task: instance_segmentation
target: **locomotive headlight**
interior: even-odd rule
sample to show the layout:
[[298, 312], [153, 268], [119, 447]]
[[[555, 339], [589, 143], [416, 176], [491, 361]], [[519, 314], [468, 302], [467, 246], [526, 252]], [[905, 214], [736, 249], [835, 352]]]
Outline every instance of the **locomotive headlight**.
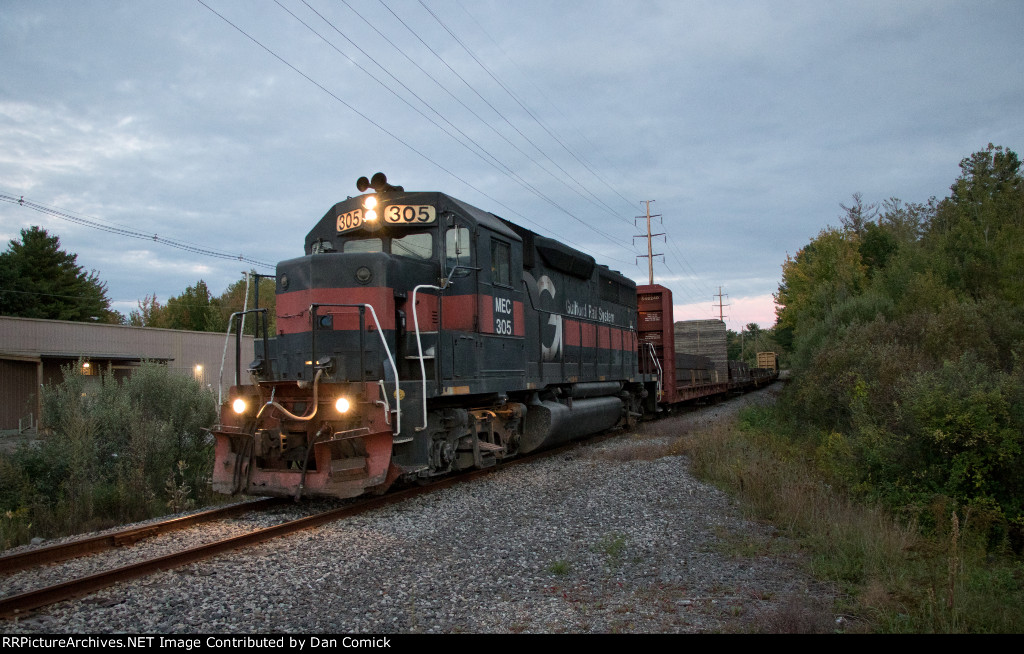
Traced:
[[247, 408], [247, 404], [244, 399], [240, 398], [236, 398], [232, 403], [232, 408], [235, 413], [240, 415], [246, 412]]
[[365, 199], [364, 204], [364, 208], [368, 210], [372, 210], [376, 208], [377, 204], [377, 199], [375, 195], [370, 195]]
[[377, 220], [377, 214], [375, 210], [370, 209], [366, 211], [365, 216], [365, 220], [369, 222], [373, 222]]
[[350, 404], [348, 400], [344, 397], [339, 397], [336, 401], [335, 406], [336, 410], [340, 413], [346, 413], [350, 408]]

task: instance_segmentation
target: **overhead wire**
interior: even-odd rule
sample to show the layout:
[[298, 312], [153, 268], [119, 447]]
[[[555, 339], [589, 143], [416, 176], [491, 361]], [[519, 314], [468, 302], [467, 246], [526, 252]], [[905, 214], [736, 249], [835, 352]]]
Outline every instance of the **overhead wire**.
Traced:
[[[603, 207], [558, 176], [520, 147], [468, 105], [433, 75], [406, 53], [396, 42], [385, 35], [365, 17], [349, 4], [347, 0], [341, 1], [388, 44], [396, 50], [450, 97], [470, 113], [486, 127], [532, 163], [546, 173], [553, 179], [589, 202], [602, 209], [606, 209], [607, 205]], [[442, 63], [469, 88], [476, 92], [472, 85], [456, 71], [414, 30], [386, 4], [382, 3], [407, 30]], [[519, 176], [506, 166], [501, 164], [508, 170], [508, 174], [513, 175], [518, 178]], [[301, 0], [305, 5], [310, 6], [306, 0]], [[478, 96], [485, 102], [487, 101], [477, 92]], [[492, 106], [496, 113], [500, 116], [500, 112]], [[612, 216], [621, 217], [616, 214], [612, 211]], [[557, 206], [560, 210], [568, 212]], [[319, 14], [316, 10], [310, 7], [315, 12]]]
[[[211, 7], [203, 0], [195, 0], [200, 4], [223, 21], [273, 57], [357, 115], [420, 157], [488, 199], [507, 209], [513, 214], [544, 229], [539, 223], [528, 218], [477, 187], [406, 141], [343, 99], [294, 65], [223, 15]], [[575, 218], [590, 229], [599, 233], [620, 247], [621, 242], [597, 229], [578, 218]], [[609, 259], [631, 265], [627, 262], [604, 255]]]
[[[542, 88], [534, 82], [531, 76], [525, 74], [513, 58], [502, 48], [500, 44], [480, 22], [465, 6], [461, 0], [457, 0], [457, 4], [476, 25], [479, 29], [513, 66], [519, 71], [523, 78], [531, 85], [538, 95], [546, 101], [573, 129], [578, 136], [585, 141], [591, 148], [595, 148], [594, 144], [579, 130], [574, 127], [571, 120], [564, 113], [544, 92]], [[597, 179], [616, 195], [627, 205], [632, 206], [632, 201], [628, 199], [599, 174], [581, 155], [578, 157], [565, 143], [561, 144]]]
[[541, 199], [604, 236], [616, 245], [621, 245], [617, 239], [591, 226], [518, 175], [506, 165], [495, 157], [476, 141], [446, 118], [349, 38], [328, 19], [304, 0], [301, 1], [337, 33], [424, 105], [467, 140], [478, 148], [479, 153], [434, 120], [348, 55], [339, 49], [325, 37], [285, 6], [278, 0], [275, 3], [335, 51], [353, 64], [421, 116], [483, 161], [500, 172], [509, 176], [515, 181]]
[[137, 230], [76, 215], [70, 211], [45, 205], [25, 199], [24, 196], [16, 197], [0, 193], [0, 201], [18, 205], [45, 214], [88, 227], [115, 234], [141, 240], [150, 241], [195, 254], [229, 260], [235, 260], [265, 268], [275, 269], [275, 264], [254, 259], [241, 254], [235, 254], [208, 248], [192, 243], [178, 239], [170, 238], [153, 233], [145, 233]]
[[[494, 104], [489, 101], [461, 75], [455, 74], [508, 125], [545, 158], [549, 161], [578, 186], [591, 195], [595, 199], [589, 201], [606, 210], [613, 216], [621, 219], [622, 217], [616, 213], [610, 207], [583, 185], [533, 140], [507, 118]], [[546, 130], [529, 108], [524, 105], [511, 91], [441, 19], [435, 12], [428, 7], [420, 0], [420, 4], [435, 20], [466, 52], [488, 76], [506, 92], [520, 107]], [[434, 54], [440, 59], [454, 72], [453, 68], [431, 49]], [[557, 141], [559, 140], [548, 130], [549, 135]], [[410, 29], [407, 24], [403, 21], [403, 25]], [[580, 192], [581, 197], [587, 197]], [[383, 0], [378, 0], [383, 4]]]
[[[522, 103], [519, 98], [486, 67], [452, 31], [448, 29], [449, 33], [500, 86], [558, 143], [583, 166], [620, 198], [626, 204], [632, 203], [602, 177], [580, 156], [571, 149], [564, 141], [551, 131], [539, 117]], [[667, 258], [663, 256], [663, 264], [684, 288], [686, 295], [691, 298], [704, 294], [691, 281], [700, 277], [693, 269], [686, 258], [675, 245], [674, 241], [669, 241], [666, 233], [666, 241], [672, 249], [672, 257], [689, 269], [693, 277], [689, 280], [669, 266]], [[459, 0], [458, 5], [477, 27], [505, 57], [514, 66], [518, 69], [514, 59], [505, 52], [497, 41]], [[539, 95], [564, 116], [536, 84], [533, 84]], [[432, 11], [423, 5], [440, 24], [440, 18]], [[422, 5], [424, 0], [419, 0]]]
[[[486, 98], [469, 82], [454, 67], [420, 36], [418, 32], [414, 29], [383, 0], [378, 0], [425, 48], [456, 77], [485, 104], [512, 129], [570, 178], [573, 177], [563, 169], [517, 127], [491, 102]], [[489, 123], [473, 111], [474, 116], [497, 133], [513, 147], [536, 165], [546, 171], [561, 183], [566, 184], [538, 162], [501, 134]], [[620, 246], [622, 245], [621, 241], [597, 228], [564, 209], [559, 207], [563, 211], [591, 230], [596, 232]], [[445, 25], [438, 20], [442, 27], [451, 33]], [[618, 260], [622, 263], [629, 263]], [[613, 212], [616, 217], [620, 217]], [[458, 39], [452, 34], [453, 38]]]
[[[564, 142], [545, 125], [528, 106], [524, 104], [516, 94], [485, 64], [480, 59], [458, 35], [454, 33], [440, 17], [421, 0], [418, 2], [435, 20], [465, 51], [490, 78], [514, 101], [524, 111], [557, 143], [571, 156], [575, 158], [583, 166], [585, 164], [566, 146]], [[560, 170], [588, 193], [614, 216], [623, 220], [627, 220], [618, 214], [592, 192], [583, 185], [532, 140], [521, 131], [513, 126], [520, 135], [530, 143]]]

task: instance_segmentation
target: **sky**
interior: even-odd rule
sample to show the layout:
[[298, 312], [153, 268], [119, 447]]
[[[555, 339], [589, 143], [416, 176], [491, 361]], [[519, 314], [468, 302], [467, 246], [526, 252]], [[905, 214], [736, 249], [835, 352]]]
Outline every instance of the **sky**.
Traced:
[[1022, 152], [1024, 137], [1024, 3], [1018, 0], [802, 2], [395, 0], [73, 0], [0, 0], [0, 200], [0, 244], [30, 225], [42, 225], [106, 283], [113, 307], [126, 315], [149, 294], [164, 302], [202, 279], [217, 295], [249, 269], [272, 275], [275, 262], [302, 255], [304, 236], [334, 203], [357, 194], [355, 180], [380, 171], [407, 190], [440, 191], [584, 251], [640, 283], [648, 283], [646, 225], [647, 200], [654, 218], [654, 280], [672, 289], [678, 320], [724, 315], [730, 330], [752, 322], [771, 327], [783, 262], [838, 219], [855, 192], [872, 204], [893, 197], [914, 203], [947, 196], [962, 159], [992, 143]]

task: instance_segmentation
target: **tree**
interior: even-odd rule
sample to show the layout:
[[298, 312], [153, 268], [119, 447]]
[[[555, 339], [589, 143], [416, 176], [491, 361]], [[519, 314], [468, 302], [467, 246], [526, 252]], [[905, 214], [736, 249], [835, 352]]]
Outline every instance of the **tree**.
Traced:
[[927, 204], [917, 203], [904, 204], [899, 198], [891, 197], [883, 202], [883, 211], [879, 219], [879, 225], [887, 228], [899, 244], [906, 244], [918, 241], [928, 226], [936, 209], [936, 201], [934, 197], [930, 198]]
[[1005, 534], [1018, 551], [1024, 549], [1024, 357], [1024, 179], [1019, 158], [1012, 150], [991, 146], [960, 161], [961, 172], [946, 199], [906, 205], [893, 197], [883, 203], [879, 214], [856, 193], [840, 230], [827, 229], [785, 263], [777, 300], [779, 321], [775, 334], [792, 339], [793, 383], [786, 388], [782, 411], [801, 426], [800, 434], [812, 434], [816, 455], [841, 474], [852, 490], [901, 510], [951, 500], [982, 517], [973, 524], [991, 525], [992, 544], [1001, 543]]
[[[221, 315], [221, 319], [225, 329], [232, 313], [242, 311], [244, 307], [254, 310], [257, 298], [256, 291], [255, 273], [253, 273], [249, 285], [248, 304], [245, 300], [247, 284], [244, 277], [230, 285], [219, 298]], [[262, 277], [259, 282], [258, 293], [259, 308], [268, 308], [267, 321], [269, 334], [273, 335], [275, 331], [276, 283], [273, 277]], [[256, 335], [257, 314], [247, 314], [245, 321], [245, 334]], [[260, 333], [262, 337], [262, 326]]]
[[158, 302], [155, 293], [152, 295], [147, 295], [144, 300], [138, 301], [138, 309], [131, 312], [128, 319], [128, 324], [132, 326], [141, 327], [151, 327], [156, 328], [163, 327], [167, 327], [168, 318], [166, 308]]
[[37, 225], [21, 231], [21, 241], [11, 240], [7, 250], [0, 255], [0, 314], [9, 316], [91, 322], [118, 323], [125, 321], [122, 315], [111, 309], [106, 284], [100, 281], [96, 271], [86, 272], [77, 263], [77, 255], [61, 250], [59, 237], [50, 235]]
[[180, 295], [169, 299], [165, 308], [166, 316], [166, 328], [196, 331], [221, 331], [224, 327], [221, 320], [219, 299], [212, 297], [206, 283], [200, 279], [195, 286], [190, 286]]
[[840, 207], [844, 210], [845, 214], [840, 217], [841, 222], [844, 228], [859, 235], [863, 234], [866, 228], [877, 216], [877, 205], [874, 203], [864, 206], [861, 192], [856, 192], [852, 194], [853, 202], [850, 207], [840, 203]]
[[798, 252], [795, 257], [788, 257], [783, 266], [783, 277], [775, 297], [778, 327], [798, 330], [813, 321], [823, 319], [837, 303], [860, 294], [866, 281], [866, 270], [859, 251], [860, 240], [856, 233], [829, 228], [821, 232], [818, 237]]
[[993, 294], [1017, 305], [1024, 301], [1024, 249], [1020, 245], [1024, 239], [1024, 177], [1020, 174], [1021, 162], [1014, 151], [990, 144], [988, 148], [962, 160], [960, 166], [962, 173], [951, 187], [952, 194], [939, 204], [925, 236], [926, 242], [940, 264], [938, 268], [950, 288], [976, 299]]

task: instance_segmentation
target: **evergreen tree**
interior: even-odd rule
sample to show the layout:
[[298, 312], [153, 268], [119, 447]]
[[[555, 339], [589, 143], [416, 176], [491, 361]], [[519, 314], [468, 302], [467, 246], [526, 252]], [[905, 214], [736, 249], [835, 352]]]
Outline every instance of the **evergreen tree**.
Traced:
[[21, 230], [21, 241], [11, 240], [7, 250], [0, 255], [0, 315], [78, 321], [116, 323], [123, 322], [123, 316], [111, 310], [105, 282], [100, 281], [96, 271], [86, 273], [77, 263], [77, 255], [63, 251], [60, 247], [59, 237], [50, 235], [39, 226]]

